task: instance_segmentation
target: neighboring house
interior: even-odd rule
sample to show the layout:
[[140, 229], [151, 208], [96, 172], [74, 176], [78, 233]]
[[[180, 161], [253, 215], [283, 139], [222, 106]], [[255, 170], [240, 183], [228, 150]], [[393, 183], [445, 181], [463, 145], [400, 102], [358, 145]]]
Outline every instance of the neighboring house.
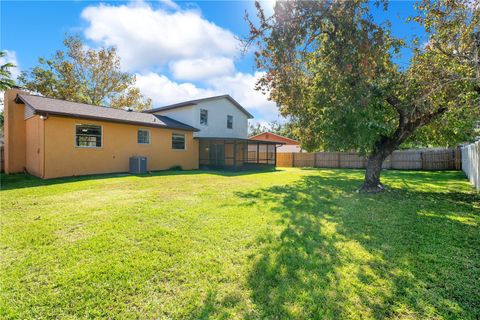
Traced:
[[298, 141], [284, 136], [279, 135], [269, 132], [264, 132], [250, 137], [249, 139], [252, 140], [269, 141], [273, 142], [282, 143], [283, 145], [277, 148], [277, 152], [303, 152]]
[[[248, 119], [252, 116], [230, 96], [215, 97], [188, 102], [189, 107], [170, 107], [153, 109], [143, 113], [96, 106], [33, 95], [13, 89], [5, 91], [5, 170], [6, 174], [26, 171], [35, 176], [46, 178], [129, 171], [129, 159], [133, 156], [147, 156], [148, 170], [164, 170], [176, 166], [180, 166], [185, 169], [196, 169], [200, 166], [241, 169], [257, 166], [274, 166], [276, 155], [275, 148], [276, 144], [272, 142], [255, 142], [270, 152], [263, 162], [258, 156], [248, 157], [247, 151], [249, 140], [245, 139]], [[202, 117], [200, 109], [208, 109], [207, 124], [204, 128], [194, 122]]]

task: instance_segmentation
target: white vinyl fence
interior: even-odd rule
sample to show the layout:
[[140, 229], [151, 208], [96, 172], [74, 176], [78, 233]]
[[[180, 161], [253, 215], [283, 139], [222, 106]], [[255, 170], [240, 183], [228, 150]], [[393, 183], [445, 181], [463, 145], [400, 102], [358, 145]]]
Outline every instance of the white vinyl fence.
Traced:
[[476, 188], [478, 190], [480, 190], [480, 140], [471, 144], [465, 145], [461, 147], [462, 169], [470, 181]]

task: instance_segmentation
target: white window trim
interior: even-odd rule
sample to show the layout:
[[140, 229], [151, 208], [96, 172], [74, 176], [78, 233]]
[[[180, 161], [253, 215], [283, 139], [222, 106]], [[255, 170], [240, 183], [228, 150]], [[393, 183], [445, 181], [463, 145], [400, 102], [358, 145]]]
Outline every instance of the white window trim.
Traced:
[[[234, 124], [234, 119], [233, 115], [227, 115], [227, 123], [226, 128], [230, 130], [233, 130]], [[232, 126], [230, 129], [228, 126], [228, 120], [230, 116], [232, 119]]]
[[[138, 128], [137, 130], [136, 141], [137, 139], [137, 144], [144, 145], [150, 145], [151, 143], [151, 139], [152, 139], [151, 135], [151, 131], [150, 129], [142, 128]], [[144, 143], [138, 142], [138, 131], [141, 131], [140, 130], [149, 132], [148, 133], [148, 143]]]
[[[174, 132], [172, 132], [170, 144], [172, 152], [173, 151], [178, 152], [182, 152], [187, 150], [187, 144], [186, 133]], [[172, 144], [173, 140], [173, 136], [174, 134], [183, 135], [184, 137], [184, 148], [182, 149], [177, 149], [173, 148]]]
[[[74, 144], [75, 148], [86, 149], [102, 149], [104, 145], [104, 141], [103, 140], [104, 134], [103, 125], [88, 123], [75, 123], [74, 128], [74, 137], [73, 135], [74, 140]], [[94, 126], [99, 126], [101, 131], [101, 145], [100, 147], [94, 146], [79, 146], [77, 145], [76, 136], [77, 136], [76, 132], [77, 126], [83, 126], [81, 125], [89, 126], [87, 125]]]

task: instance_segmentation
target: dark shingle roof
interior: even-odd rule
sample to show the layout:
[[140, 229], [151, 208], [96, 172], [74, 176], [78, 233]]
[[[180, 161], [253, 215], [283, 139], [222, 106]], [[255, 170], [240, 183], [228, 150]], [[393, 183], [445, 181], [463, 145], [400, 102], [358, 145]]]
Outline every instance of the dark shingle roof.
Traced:
[[74, 102], [27, 94], [20, 94], [16, 97], [22, 102], [33, 108], [36, 114], [47, 114], [105, 121], [143, 125], [143, 126], [160, 127], [174, 129], [178, 129], [190, 131], [199, 131], [198, 129], [165, 116], [151, 114], [147, 113], [128, 111], [106, 107], [102, 107], [81, 103]]
[[178, 108], [194, 105], [206, 101], [220, 99], [224, 99], [224, 98], [228, 100], [233, 104], [242, 112], [247, 115], [248, 118], [251, 119], [253, 118], [253, 115], [251, 114], [234, 99], [229, 95], [219, 95], [221, 96], [217, 96], [199, 99], [182, 102], [152, 109], [143, 111], [143, 112], [148, 113], [153, 113], [155, 112], [168, 110]]

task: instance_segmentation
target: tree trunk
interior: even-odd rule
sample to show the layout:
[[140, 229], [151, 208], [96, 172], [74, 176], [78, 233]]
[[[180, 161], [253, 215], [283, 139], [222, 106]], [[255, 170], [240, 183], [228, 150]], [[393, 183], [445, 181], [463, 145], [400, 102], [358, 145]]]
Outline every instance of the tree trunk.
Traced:
[[384, 186], [380, 183], [380, 176], [383, 162], [387, 156], [383, 151], [377, 151], [372, 153], [369, 157], [367, 161], [366, 170], [365, 175], [364, 182], [360, 189], [360, 192], [373, 193], [381, 192], [385, 190]]
[[374, 193], [384, 191], [385, 187], [380, 183], [380, 177], [383, 161], [395, 150], [410, 136], [414, 133], [417, 128], [429, 123], [435, 118], [446, 112], [448, 108], [444, 107], [440, 108], [434, 112], [421, 115], [413, 120], [406, 121], [405, 114], [405, 110], [399, 107], [399, 100], [395, 98], [388, 101], [398, 112], [399, 116], [399, 123], [395, 132], [390, 136], [381, 136], [379, 140], [375, 143], [374, 148], [367, 161], [365, 177], [364, 182], [359, 191], [361, 192]]
[[375, 144], [375, 146], [373, 150], [368, 157], [367, 162], [364, 182], [359, 191], [369, 193], [375, 193], [380, 192], [385, 190], [385, 187], [381, 184], [380, 180], [380, 176], [382, 168], [383, 162], [401, 143], [403, 140], [403, 135], [398, 133], [404, 132], [400, 129], [398, 129], [393, 136], [389, 137], [382, 136]]

